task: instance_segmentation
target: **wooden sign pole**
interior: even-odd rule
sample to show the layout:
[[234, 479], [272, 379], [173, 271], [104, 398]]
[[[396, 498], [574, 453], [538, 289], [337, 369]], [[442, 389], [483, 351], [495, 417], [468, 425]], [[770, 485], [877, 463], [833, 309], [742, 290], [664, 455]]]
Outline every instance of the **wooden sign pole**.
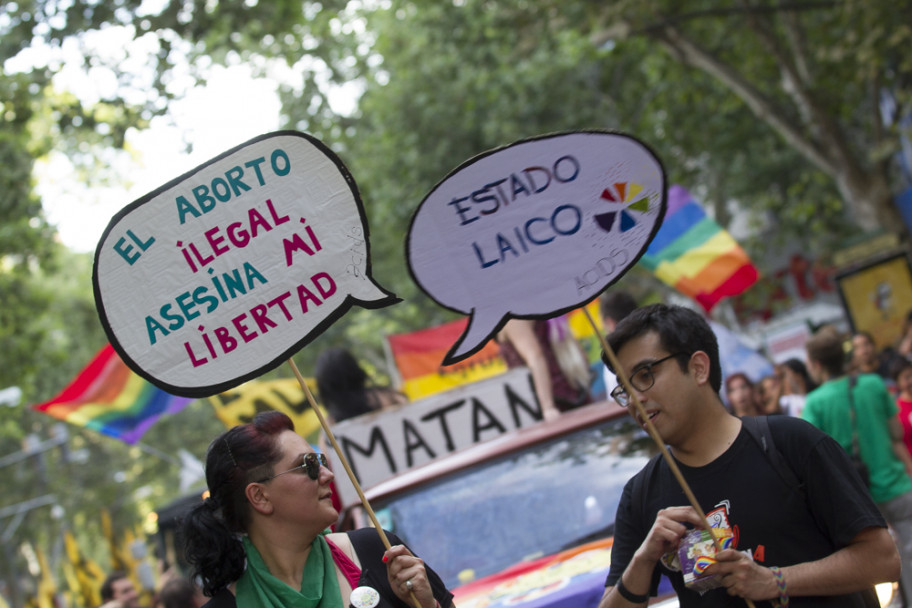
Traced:
[[[362, 504], [386, 549], [390, 549], [391, 545], [364, 493], [348, 461], [345, 457], [332, 432], [330, 427], [305, 381], [293, 360], [289, 358], [288, 362], [304, 393], [311, 408], [315, 413], [335, 452], [347, 474], [359, 497]], [[411, 589], [409, 595], [416, 608], [423, 608]]]

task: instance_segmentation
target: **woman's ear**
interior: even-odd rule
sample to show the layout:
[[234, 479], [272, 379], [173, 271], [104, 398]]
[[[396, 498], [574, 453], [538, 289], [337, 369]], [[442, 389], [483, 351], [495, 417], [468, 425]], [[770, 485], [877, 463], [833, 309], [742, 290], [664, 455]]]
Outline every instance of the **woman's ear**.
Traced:
[[247, 485], [245, 492], [246, 497], [253, 509], [262, 514], [266, 515], [271, 514], [273, 510], [273, 506], [269, 498], [268, 491], [264, 484], [255, 482]]
[[710, 368], [710, 357], [703, 351], [697, 351], [692, 354], [690, 361], [690, 370], [698, 384], [703, 384], [709, 382]]

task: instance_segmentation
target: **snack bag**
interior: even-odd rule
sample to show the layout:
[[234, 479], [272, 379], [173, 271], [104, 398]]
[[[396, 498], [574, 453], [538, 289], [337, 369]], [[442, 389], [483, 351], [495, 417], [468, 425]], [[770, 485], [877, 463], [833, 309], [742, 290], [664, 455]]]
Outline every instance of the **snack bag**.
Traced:
[[[714, 575], [704, 575], [705, 569], [715, 562], [716, 549], [709, 530], [695, 529], [687, 533], [681, 540], [678, 550], [678, 556], [684, 581], [687, 588], [701, 593], [721, 585]], [[713, 528], [712, 532], [718, 539], [723, 549], [731, 548], [732, 543], [732, 531], [727, 528]]]

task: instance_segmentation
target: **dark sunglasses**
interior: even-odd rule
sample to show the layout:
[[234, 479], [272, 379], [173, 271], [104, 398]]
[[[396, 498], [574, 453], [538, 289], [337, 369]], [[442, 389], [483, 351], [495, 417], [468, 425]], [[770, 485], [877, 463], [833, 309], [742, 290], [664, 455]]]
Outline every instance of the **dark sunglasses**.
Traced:
[[329, 464], [325, 455], [321, 453], [315, 453], [311, 452], [304, 455], [302, 464], [274, 475], [257, 481], [257, 483], [264, 483], [284, 474], [300, 470], [304, 471], [310, 479], [316, 481], [319, 477], [321, 466], [328, 468]]

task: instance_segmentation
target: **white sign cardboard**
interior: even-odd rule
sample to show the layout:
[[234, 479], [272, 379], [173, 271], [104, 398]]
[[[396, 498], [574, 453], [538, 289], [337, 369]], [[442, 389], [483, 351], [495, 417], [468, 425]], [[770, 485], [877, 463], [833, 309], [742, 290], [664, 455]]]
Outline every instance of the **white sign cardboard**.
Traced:
[[607, 132], [589, 131], [547, 135], [523, 141], [474, 157], [454, 170], [429, 193], [412, 219], [406, 253], [410, 271], [417, 284], [440, 305], [471, 316], [465, 333], [444, 359], [444, 365], [455, 363], [480, 349], [510, 317], [544, 318], [567, 312], [590, 301], [627, 271], [642, 255], [662, 222], [666, 204], [665, 173], [658, 158], [642, 143], [630, 136]]
[[[333, 426], [333, 434], [363, 488], [368, 488], [403, 471], [426, 463], [435, 458], [532, 424], [543, 419], [527, 368], [516, 368], [493, 378], [466, 385], [405, 405], [394, 411], [378, 412], [343, 421]], [[336, 473], [335, 482], [343, 505], [358, 501], [358, 495], [333, 452], [330, 456]]]
[[367, 222], [355, 182], [339, 158], [319, 141], [303, 133], [285, 131], [263, 135], [228, 151], [125, 207], [111, 220], [96, 249], [93, 281], [98, 312], [111, 344], [134, 371], [168, 392], [195, 398], [221, 392], [257, 376], [288, 358], [356, 304], [373, 309], [399, 301], [371, 279]]

